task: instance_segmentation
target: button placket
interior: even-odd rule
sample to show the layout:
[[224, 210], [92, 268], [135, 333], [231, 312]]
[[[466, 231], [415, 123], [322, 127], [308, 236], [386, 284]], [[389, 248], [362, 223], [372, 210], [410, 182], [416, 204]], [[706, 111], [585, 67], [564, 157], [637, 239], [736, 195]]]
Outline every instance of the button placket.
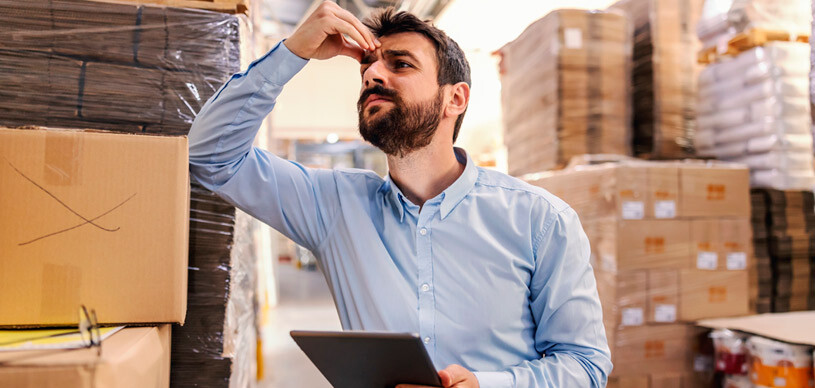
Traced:
[[438, 203], [431, 203], [426, 205], [420, 214], [417, 226], [416, 238], [418, 259], [418, 298], [419, 332], [422, 339], [432, 360], [435, 360], [435, 348], [434, 344], [435, 332], [435, 299], [433, 291], [432, 234], [431, 222], [438, 213]]

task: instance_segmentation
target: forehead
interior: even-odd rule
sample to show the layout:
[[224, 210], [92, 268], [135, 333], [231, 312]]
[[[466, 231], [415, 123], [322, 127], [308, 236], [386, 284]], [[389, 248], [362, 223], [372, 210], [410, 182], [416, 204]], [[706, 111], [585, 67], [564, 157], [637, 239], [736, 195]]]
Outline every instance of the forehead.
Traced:
[[376, 51], [376, 57], [384, 56], [387, 51], [408, 51], [424, 65], [432, 64], [436, 64], [436, 48], [432, 41], [421, 33], [411, 32], [404, 32], [385, 36], [378, 38], [382, 44]]

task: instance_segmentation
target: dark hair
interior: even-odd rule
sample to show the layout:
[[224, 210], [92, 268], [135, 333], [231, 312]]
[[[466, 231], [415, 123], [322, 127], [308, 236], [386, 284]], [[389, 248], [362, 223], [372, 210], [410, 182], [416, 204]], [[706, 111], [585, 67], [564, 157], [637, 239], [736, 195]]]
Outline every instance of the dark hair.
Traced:
[[[455, 84], [459, 82], [464, 82], [471, 87], [471, 80], [469, 63], [459, 45], [441, 30], [432, 25], [427, 21], [423, 21], [414, 15], [404, 11], [396, 12], [394, 8], [390, 7], [372, 14], [362, 22], [378, 37], [407, 32], [415, 32], [423, 35], [435, 44], [438, 67], [437, 81], [440, 86]], [[453, 141], [456, 141], [466, 110], [457, 117], [454, 129]]]

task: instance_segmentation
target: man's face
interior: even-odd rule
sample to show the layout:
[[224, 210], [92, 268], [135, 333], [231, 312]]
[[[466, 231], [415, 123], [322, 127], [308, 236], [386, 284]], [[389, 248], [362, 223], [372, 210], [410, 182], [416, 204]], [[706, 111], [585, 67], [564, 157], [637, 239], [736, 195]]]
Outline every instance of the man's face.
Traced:
[[362, 90], [358, 103], [359, 129], [363, 138], [389, 155], [401, 156], [429, 144], [441, 119], [442, 102], [442, 91], [437, 82], [438, 68], [434, 44], [421, 34], [408, 32], [391, 35], [379, 38], [382, 44], [376, 51], [366, 53], [361, 62]]

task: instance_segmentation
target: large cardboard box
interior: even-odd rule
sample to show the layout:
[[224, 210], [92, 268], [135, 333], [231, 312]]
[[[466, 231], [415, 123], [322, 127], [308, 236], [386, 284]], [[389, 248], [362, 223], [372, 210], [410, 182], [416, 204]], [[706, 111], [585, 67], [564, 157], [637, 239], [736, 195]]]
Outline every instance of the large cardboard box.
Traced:
[[598, 261], [598, 269], [605, 271], [621, 271], [639, 269], [679, 269], [689, 267], [690, 245], [690, 222], [685, 220], [653, 220], [619, 221], [615, 219], [589, 220], [584, 222], [584, 228], [592, 244], [592, 249]]
[[614, 341], [612, 348], [612, 354], [614, 358], [614, 365], [613, 376], [638, 376], [644, 373], [659, 371], [661, 373], [681, 373], [690, 369], [692, 348], [691, 339], [692, 334], [691, 325], [681, 324], [669, 324], [667, 325], [649, 325], [634, 327], [628, 327], [617, 330], [613, 335]]
[[0, 300], [0, 326], [72, 325], [77, 323], [76, 311], [80, 303], [97, 310], [100, 323], [183, 322], [186, 310], [189, 201], [188, 148], [186, 137], [141, 136], [87, 131], [51, 130], [14, 130], [0, 127]]
[[86, 348], [66, 350], [49, 350], [0, 352], [0, 386], [19, 388], [77, 388], [94, 387], [117, 388], [161, 388], [169, 386], [170, 374], [170, 325], [163, 325], [156, 327], [140, 327], [124, 328], [101, 342], [102, 351], [100, 356], [95, 348]]
[[690, 163], [682, 166], [680, 170], [680, 193], [683, 211], [683, 215], [687, 217], [750, 217], [750, 182], [749, 171], [743, 166], [728, 167], [724, 164], [713, 167], [704, 164]]
[[601, 272], [596, 274], [599, 295], [604, 312], [604, 323], [610, 328], [625, 326], [637, 326], [645, 324], [646, 316], [647, 279], [646, 271], [625, 271], [617, 273], [609, 272]]
[[693, 269], [680, 271], [680, 305], [679, 318], [683, 321], [690, 322], [710, 317], [723, 317], [743, 315], [749, 314], [748, 271], [742, 271], [700, 270]]

